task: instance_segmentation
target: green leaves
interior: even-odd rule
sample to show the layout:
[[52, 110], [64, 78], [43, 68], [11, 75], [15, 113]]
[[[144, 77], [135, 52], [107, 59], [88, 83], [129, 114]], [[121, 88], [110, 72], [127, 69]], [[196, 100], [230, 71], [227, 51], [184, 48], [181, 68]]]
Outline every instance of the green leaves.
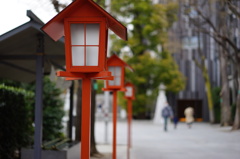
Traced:
[[131, 81], [136, 87], [136, 100], [133, 102], [135, 114], [147, 113], [151, 112], [154, 107], [155, 101], [158, 94], [158, 88], [161, 82], [167, 86], [167, 91], [178, 92], [184, 88], [184, 78], [180, 72], [170, 53], [166, 51], [162, 52], [159, 50], [159, 46], [164, 46], [168, 41], [168, 30], [177, 17], [177, 3], [157, 4], [153, 4], [151, 0], [111, 0], [112, 6], [111, 13], [125, 21], [126, 24], [134, 29], [128, 30], [129, 38], [128, 42], [123, 42], [113, 37], [113, 45], [112, 50], [119, 54], [122, 52], [124, 47], [128, 47], [132, 55], [133, 56], [125, 56], [124, 60], [134, 69], [134, 73], [126, 71], [126, 77], [127, 81]]
[[48, 141], [61, 137], [62, 137], [62, 135], [61, 131], [63, 127], [62, 123], [62, 119], [64, 115], [63, 104], [63, 102], [60, 97], [61, 91], [61, 90], [56, 88], [55, 85], [55, 83], [52, 83], [48, 77], [46, 77], [44, 78], [43, 97], [43, 140]]
[[8, 159], [13, 158], [15, 150], [21, 147], [30, 145], [32, 141], [32, 134], [33, 132], [32, 121], [30, 117], [32, 108], [27, 104], [27, 100], [25, 99], [33, 98], [33, 93], [20, 88], [18, 88], [11, 86], [7, 86], [3, 84], [0, 84], [0, 144], [0, 158]]

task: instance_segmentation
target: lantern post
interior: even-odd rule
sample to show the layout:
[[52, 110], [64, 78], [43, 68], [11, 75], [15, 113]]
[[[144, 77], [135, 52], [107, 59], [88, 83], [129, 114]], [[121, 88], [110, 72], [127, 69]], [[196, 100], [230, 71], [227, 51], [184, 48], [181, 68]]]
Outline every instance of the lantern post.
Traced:
[[125, 97], [127, 100], [127, 108], [128, 116], [127, 114], [128, 121], [127, 119], [128, 123], [128, 137], [127, 144], [128, 142], [127, 147], [127, 159], [130, 159], [130, 149], [132, 145], [131, 140], [132, 142], [131, 135], [131, 131], [132, 115], [132, 100], [136, 99], [135, 98], [135, 96], [134, 85], [131, 83], [129, 82], [125, 84], [125, 89], [126, 89], [125, 93]]
[[65, 49], [66, 71], [61, 71], [57, 72], [58, 76], [64, 77], [68, 80], [82, 80], [82, 112], [81, 110], [82, 117], [81, 121], [82, 125], [81, 130], [81, 159], [90, 159], [90, 137], [91, 129], [90, 131], [91, 120], [91, 79], [113, 80], [113, 77], [110, 71], [108, 71], [106, 66], [107, 54], [108, 29], [110, 29], [117, 35], [124, 40], [127, 40], [127, 29], [119, 22], [92, 0], [76, 0], [68, 6], [46, 24], [43, 26], [42, 30], [51, 37], [55, 42], [64, 36], [65, 38]]
[[129, 68], [132, 72], [132, 69], [128, 64], [121, 60], [118, 56], [114, 54], [107, 60], [107, 65], [108, 69], [114, 77], [114, 80], [110, 81], [106, 81], [106, 88], [102, 89], [105, 91], [112, 91], [113, 93], [113, 104], [112, 109], [113, 119], [113, 142], [112, 159], [116, 159], [117, 152], [116, 148], [117, 142], [117, 137], [116, 139], [117, 133], [117, 92], [120, 91], [125, 91], [124, 85], [125, 67]]

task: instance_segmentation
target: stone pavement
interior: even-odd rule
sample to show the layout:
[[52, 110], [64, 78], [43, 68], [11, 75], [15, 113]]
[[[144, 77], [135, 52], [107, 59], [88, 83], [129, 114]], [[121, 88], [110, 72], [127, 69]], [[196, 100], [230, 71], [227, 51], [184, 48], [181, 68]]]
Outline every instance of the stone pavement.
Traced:
[[[163, 132], [163, 125], [155, 124], [151, 121], [133, 121], [132, 128], [132, 142], [131, 155], [130, 159], [205, 159], [240, 159], [240, 131], [231, 131], [231, 127], [221, 127], [218, 125], [213, 125], [206, 123], [194, 123], [192, 128], [190, 129], [183, 123], [179, 123], [177, 129], [174, 129], [172, 124], [168, 125], [168, 132]], [[98, 121], [96, 124], [96, 141], [98, 145], [97, 148], [104, 155], [99, 159], [111, 159], [112, 145], [111, 147], [112, 139], [112, 124], [110, 123], [108, 124], [107, 139], [107, 143], [105, 136], [105, 126], [103, 121]], [[127, 159], [127, 124], [125, 121], [117, 122], [117, 137], [117, 159]], [[91, 159], [97, 159], [95, 156]]]

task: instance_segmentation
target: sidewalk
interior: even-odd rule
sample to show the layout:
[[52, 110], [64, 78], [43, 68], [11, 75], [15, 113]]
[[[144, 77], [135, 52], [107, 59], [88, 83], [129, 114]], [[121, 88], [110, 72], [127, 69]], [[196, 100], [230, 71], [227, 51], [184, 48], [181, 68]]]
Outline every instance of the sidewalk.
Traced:
[[[232, 127], [225, 127], [223, 128], [218, 125], [211, 125], [207, 123], [194, 123], [192, 129], [188, 129], [184, 122], [179, 124], [176, 131], [170, 123], [169, 127], [168, 132], [163, 132], [163, 125], [155, 124], [151, 121], [133, 121], [132, 128], [132, 140], [131, 159], [184, 159], [188, 158], [199, 159], [239, 159], [240, 153], [240, 131], [230, 131]], [[104, 122], [96, 122], [96, 141], [98, 145], [97, 147], [99, 151], [104, 155], [101, 159], [111, 159], [112, 145], [112, 123], [108, 123], [108, 133], [107, 144], [105, 137], [105, 127]], [[127, 159], [127, 122], [117, 122], [117, 159]]]

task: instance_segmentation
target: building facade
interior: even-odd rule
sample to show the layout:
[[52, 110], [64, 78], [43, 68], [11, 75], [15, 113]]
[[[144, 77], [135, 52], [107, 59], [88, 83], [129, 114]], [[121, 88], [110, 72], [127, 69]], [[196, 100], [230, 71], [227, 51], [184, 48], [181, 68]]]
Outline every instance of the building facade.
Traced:
[[[186, 88], [176, 96], [173, 101], [173, 104], [179, 118], [185, 117], [183, 113], [185, 107], [192, 106], [195, 108], [195, 117], [199, 120], [209, 121], [209, 116], [208, 105], [206, 93], [205, 83], [202, 72], [197, 65], [196, 61], [204, 63], [208, 71], [212, 89], [216, 87], [221, 87], [221, 79], [220, 56], [223, 52], [223, 47], [221, 46], [215, 41], [213, 27], [210, 26], [206, 19], [210, 21], [215, 28], [219, 31], [220, 35], [226, 35], [237, 48], [240, 48], [240, 21], [238, 15], [240, 12], [240, 0], [234, 0], [230, 2], [217, 0], [208, 1], [208, 0], [199, 1], [185, 0], [174, 1], [179, 4], [178, 19], [169, 32], [170, 41], [173, 43], [170, 48], [174, 46], [181, 46], [172, 50], [173, 56], [178, 64], [180, 71], [186, 76]], [[230, 104], [235, 103], [237, 91], [237, 83], [234, 77], [236, 70], [234, 64], [234, 59], [228, 56], [226, 60], [227, 64], [227, 71], [226, 75], [229, 81], [229, 85], [231, 93], [231, 99]], [[227, 49], [227, 55], [234, 56], [234, 50], [228, 44]], [[231, 3], [233, 10], [231, 10], [227, 3]], [[166, 1], [158, 1], [164, 3]]]
[[[193, 8], [190, 0], [178, 0], [179, 8], [178, 15], [178, 19], [169, 32], [170, 40], [176, 46], [181, 46], [172, 50], [174, 59], [175, 59], [178, 65], [180, 70], [186, 78], [186, 86], [184, 90], [180, 92], [177, 96], [173, 97], [169, 96], [170, 99], [177, 115], [180, 119], [184, 119], [184, 109], [189, 106], [194, 107], [195, 111], [195, 116], [198, 121], [208, 121], [209, 119], [208, 105], [206, 93], [205, 83], [202, 72], [196, 63], [197, 60], [199, 64], [203, 62], [208, 70], [208, 74], [210, 79], [212, 88], [220, 86], [220, 76], [218, 52], [218, 48], [213, 38], [206, 34], [199, 32], [194, 22], [198, 22], [198, 17], [197, 13]], [[215, 22], [215, 16], [212, 16], [212, 21]], [[206, 30], [211, 29], [207, 26], [204, 26]], [[209, 10], [206, 8], [205, 13]], [[204, 61], [201, 57], [205, 57]]]

